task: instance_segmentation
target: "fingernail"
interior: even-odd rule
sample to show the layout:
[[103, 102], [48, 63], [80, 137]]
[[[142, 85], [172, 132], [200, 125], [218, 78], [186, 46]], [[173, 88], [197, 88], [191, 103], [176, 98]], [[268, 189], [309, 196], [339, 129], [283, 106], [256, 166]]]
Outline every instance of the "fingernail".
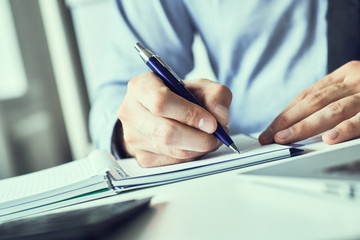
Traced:
[[212, 133], [214, 126], [213, 128], [213, 124], [211, 120], [212, 119], [206, 118], [202, 118], [201, 120], [200, 118], [199, 124], [200, 125], [198, 125], [201, 130], [206, 132], [208, 133]]
[[330, 130], [325, 133], [326, 137], [332, 140], [334, 140], [338, 137], [339, 133], [337, 130], [333, 129]]
[[273, 141], [273, 135], [274, 137], [273, 129], [269, 127], [270, 128], [268, 128], [260, 135], [261, 141], [262, 142], [268, 142]]
[[292, 131], [291, 128], [290, 128], [283, 130], [279, 132], [276, 134], [279, 138], [284, 140], [288, 138], [292, 135]]
[[216, 104], [214, 108], [214, 113], [215, 113], [225, 119], [228, 119], [229, 117], [229, 112], [228, 108], [227, 108], [224, 106], [220, 104]]

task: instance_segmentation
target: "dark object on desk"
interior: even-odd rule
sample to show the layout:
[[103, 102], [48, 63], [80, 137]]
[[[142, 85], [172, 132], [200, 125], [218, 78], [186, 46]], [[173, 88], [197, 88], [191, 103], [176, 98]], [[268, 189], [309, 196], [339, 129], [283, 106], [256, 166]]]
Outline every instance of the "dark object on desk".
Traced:
[[5, 223], [0, 225], [0, 239], [20, 239], [24, 240], [55, 239], [104, 239], [114, 230], [119, 227], [122, 222], [128, 220], [132, 217], [149, 206], [151, 198], [144, 198], [146, 199], [132, 200], [105, 205], [82, 209], [67, 211], [17, 220]]
[[348, 174], [356, 174], [360, 175], [360, 160], [352, 162], [349, 163], [343, 164], [342, 164], [330, 167], [326, 169], [326, 172], [333, 174], [343, 174], [347, 175]]

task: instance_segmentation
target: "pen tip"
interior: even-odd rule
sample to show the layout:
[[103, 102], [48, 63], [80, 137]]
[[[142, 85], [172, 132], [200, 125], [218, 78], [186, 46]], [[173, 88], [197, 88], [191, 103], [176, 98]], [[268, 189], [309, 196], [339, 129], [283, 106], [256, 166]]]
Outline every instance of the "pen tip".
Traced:
[[138, 42], [134, 44], [134, 48], [140, 53], [141, 52], [141, 48], [142, 50], [143, 48], [139, 42]]
[[240, 152], [236, 146], [235, 144], [232, 144], [228, 147], [231, 149], [235, 152], [240, 154]]

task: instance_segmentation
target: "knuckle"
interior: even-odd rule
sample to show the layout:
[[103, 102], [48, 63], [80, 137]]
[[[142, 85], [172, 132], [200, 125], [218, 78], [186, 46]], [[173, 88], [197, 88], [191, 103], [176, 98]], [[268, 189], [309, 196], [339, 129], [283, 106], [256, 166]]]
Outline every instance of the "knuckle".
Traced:
[[213, 136], [211, 135], [206, 136], [208, 137], [203, 138], [203, 140], [201, 140], [200, 145], [200, 150], [203, 152], [208, 152], [214, 150], [216, 146], [216, 141], [215, 141]]
[[173, 157], [177, 159], [186, 159], [190, 157], [192, 157], [192, 153], [189, 151], [181, 149], [171, 149], [170, 154], [171, 152], [172, 157]]
[[186, 109], [183, 114], [183, 122], [189, 124], [187, 125], [195, 126], [197, 122], [198, 114], [196, 110], [194, 110], [194, 108], [189, 105]]
[[135, 90], [133, 89], [137, 89], [137, 87], [139, 84], [140, 81], [141, 83], [141, 75], [137, 75], [139, 76], [136, 76], [129, 81], [127, 85], [127, 87], [129, 90], [130, 91]]
[[359, 106], [360, 104], [360, 95], [358, 94], [353, 95], [351, 96], [351, 100], [349, 100], [357, 106]]
[[203, 84], [207, 83], [210, 81], [208, 79], [202, 78], [198, 78], [197, 77], [196, 82]]
[[[221, 84], [216, 84], [211, 90], [214, 95], [214, 99], [220, 99], [226, 96], [226, 99], [230, 102], [228, 103], [229, 105], [232, 99], [232, 93], [230, 89], [226, 86]], [[213, 106], [215, 104], [214, 102]]]
[[133, 117], [133, 114], [131, 110], [130, 112], [128, 105], [127, 107], [124, 101], [117, 110], [116, 114], [117, 114], [118, 119], [123, 123], [125, 122], [129, 123]]
[[159, 124], [154, 128], [154, 132], [153, 134], [161, 143], [162, 144], [168, 146], [174, 145], [178, 140], [179, 139], [178, 132], [176, 128], [173, 124], [169, 123], [165, 124]]
[[137, 162], [138, 160], [139, 165], [145, 168], [159, 167], [171, 164], [172, 160], [170, 157], [153, 153], [144, 152], [140, 152], [136, 157]]
[[334, 81], [334, 76], [331, 74], [326, 75], [323, 79], [322, 79], [319, 81], [326, 82], [334, 82], [333, 79]]
[[295, 136], [298, 133], [306, 132], [310, 129], [311, 125], [308, 121], [304, 120], [302, 121], [301, 121], [296, 124], [292, 127], [292, 130]]
[[152, 158], [152, 157], [147, 154], [137, 154], [135, 157], [140, 166], [146, 168], [150, 168], [155, 166], [154, 162]]
[[304, 90], [299, 94], [299, 98], [302, 100], [305, 100], [303, 99], [307, 98], [308, 95], [312, 93], [311, 92], [310, 89], [306, 89]]
[[347, 87], [347, 85], [345, 83], [341, 82], [342, 83], [338, 83], [331, 86], [333, 88], [332, 91], [333, 92], [337, 92], [344, 91]]
[[331, 115], [333, 116], [337, 115], [341, 115], [344, 114], [344, 107], [341, 103], [337, 102], [332, 102], [334, 103], [329, 104], [328, 108], [329, 110]]
[[154, 162], [150, 160], [152, 159], [141, 158], [143, 159], [137, 159], [138, 162], [141, 167], [146, 168], [150, 168], [155, 167], [158, 165], [154, 164]]
[[137, 77], [132, 78], [129, 82], [128, 80], [127, 87], [127, 88], [129, 91], [133, 89], [136, 85]]
[[232, 92], [230, 90], [227, 86], [221, 84], [217, 84], [215, 88], [215, 91], [217, 95], [228, 95], [232, 96]]
[[307, 95], [307, 97], [303, 100], [306, 101], [307, 105], [313, 106], [314, 107], [318, 107], [323, 106], [324, 101], [325, 97], [323, 92], [319, 91], [321, 92], [317, 92]]
[[140, 166], [144, 168], [148, 168], [152, 167], [151, 162], [146, 159], [140, 158], [138, 157], [136, 158]]
[[165, 105], [169, 96], [170, 92], [170, 91], [168, 88], [164, 87], [162, 88], [158, 88], [157, 91], [153, 91], [152, 93], [149, 93], [153, 95], [149, 98], [149, 103], [144, 103], [146, 104], [148, 109], [154, 114], [157, 115], [161, 115], [164, 111]]

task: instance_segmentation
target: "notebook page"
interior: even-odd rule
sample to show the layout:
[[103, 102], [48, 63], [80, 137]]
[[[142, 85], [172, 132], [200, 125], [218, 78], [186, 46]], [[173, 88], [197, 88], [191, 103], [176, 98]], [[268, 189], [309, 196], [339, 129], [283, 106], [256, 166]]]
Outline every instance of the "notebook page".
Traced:
[[0, 181], [0, 203], [9, 201], [30, 196], [36, 194], [52, 190], [59, 188], [87, 179], [92, 176], [96, 175], [96, 173], [92, 167], [88, 162], [87, 158], [77, 160], [51, 168], [28, 174], [6, 179]]
[[258, 140], [252, 137], [244, 135], [236, 135], [231, 137], [239, 149], [241, 153], [240, 154], [232, 152], [229, 148], [224, 145], [214, 152], [206, 155], [199, 160], [183, 163], [166, 166], [151, 168], [143, 168], [139, 165], [135, 159], [126, 159], [118, 160], [119, 164], [122, 168], [130, 177], [143, 176], [175, 171], [197, 167], [230, 160], [254, 155], [263, 154], [265, 153], [288, 148], [287, 146], [283, 146], [275, 144], [268, 145], [264, 145], [259, 144]]

